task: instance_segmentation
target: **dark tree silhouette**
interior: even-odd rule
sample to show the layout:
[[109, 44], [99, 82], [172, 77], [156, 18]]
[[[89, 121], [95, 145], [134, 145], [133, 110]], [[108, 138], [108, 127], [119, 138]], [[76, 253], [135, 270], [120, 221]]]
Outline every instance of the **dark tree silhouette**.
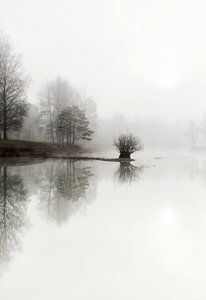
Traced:
[[61, 112], [58, 116], [57, 118], [57, 122], [58, 140], [62, 142], [62, 143], [66, 142], [67, 146], [69, 144], [74, 144], [78, 140], [85, 140], [89, 141], [91, 140], [91, 136], [93, 133], [93, 131], [89, 129], [89, 122], [85, 114], [85, 110], [81, 109], [78, 106], [74, 105], [70, 107], [67, 107], [63, 110]]
[[24, 227], [25, 221], [24, 212], [25, 214], [26, 196], [26, 191], [24, 188], [23, 183], [19, 175], [13, 175], [8, 172], [9, 168], [5, 167], [0, 167], [0, 265], [4, 266], [8, 264], [12, 256], [12, 252], [18, 247], [20, 238], [19, 235]]
[[114, 139], [114, 143], [113, 141], [114, 146], [119, 152], [120, 153], [119, 158], [125, 158], [130, 159], [131, 154], [137, 151], [140, 151], [143, 147], [143, 146], [140, 139], [131, 135], [132, 134], [123, 134], [118, 137], [119, 138]]
[[23, 119], [26, 114], [28, 109], [27, 104], [25, 100], [25, 93], [26, 81], [23, 75], [21, 60], [20, 56], [16, 55], [13, 50], [10, 43], [6, 37], [0, 34], [0, 119], [0, 129], [3, 133], [3, 139], [8, 139], [8, 131], [19, 131], [22, 127], [23, 123]]

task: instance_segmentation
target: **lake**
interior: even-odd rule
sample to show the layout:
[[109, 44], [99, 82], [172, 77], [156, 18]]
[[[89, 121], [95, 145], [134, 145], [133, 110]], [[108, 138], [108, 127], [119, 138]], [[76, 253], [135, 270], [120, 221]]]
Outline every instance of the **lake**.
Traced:
[[171, 151], [157, 153], [145, 152], [132, 164], [121, 164], [116, 162], [58, 160], [38, 161], [27, 164], [1, 161], [0, 166], [0, 299], [5, 300], [54, 300], [59, 299], [86, 300], [134, 300], [138, 299], [145, 300], [184, 300], [202, 300], [206, 297], [206, 155]]

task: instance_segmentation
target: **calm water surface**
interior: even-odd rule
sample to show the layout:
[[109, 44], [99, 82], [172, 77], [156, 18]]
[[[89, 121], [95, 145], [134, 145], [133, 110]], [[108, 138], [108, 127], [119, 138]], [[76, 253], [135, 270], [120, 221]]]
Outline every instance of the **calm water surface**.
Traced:
[[19, 299], [24, 300], [86, 300], [116, 300], [135, 299], [148, 300], [153, 299], [161, 300], [206, 299], [206, 156], [200, 155], [173, 153], [163, 154], [161, 159], [153, 154], [145, 153], [139, 160], [131, 165], [110, 162], [90, 161], [62, 161], [56, 160], [24, 165], [0, 162], [0, 299], [5, 300]]

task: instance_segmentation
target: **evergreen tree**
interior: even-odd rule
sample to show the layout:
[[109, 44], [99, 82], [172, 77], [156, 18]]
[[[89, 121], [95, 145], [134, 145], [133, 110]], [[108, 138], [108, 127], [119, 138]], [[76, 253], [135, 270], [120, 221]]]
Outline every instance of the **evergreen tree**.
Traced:
[[63, 110], [60, 113], [57, 118], [57, 128], [59, 140], [63, 143], [65, 142], [68, 144], [74, 144], [78, 140], [85, 140], [89, 141], [91, 140], [91, 136], [93, 133], [93, 131], [89, 129], [89, 122], [85, 114], [85, 110], [81, 109], [78, 106], [74, 105], [70, 106], [72, 107], [67, 107]]

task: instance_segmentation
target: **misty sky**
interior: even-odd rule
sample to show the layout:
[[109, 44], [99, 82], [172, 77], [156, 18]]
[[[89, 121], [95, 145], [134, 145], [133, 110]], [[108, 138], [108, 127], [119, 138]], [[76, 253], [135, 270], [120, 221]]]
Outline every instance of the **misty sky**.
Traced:
[[200, 118], [206, 113], [206, 0], [200, 0], [59, 0], [9, 0], [5, 1], [1, 0], [0, 17], [0, 29], [10, 36], [18, 52], [23, 53], [25, 68], [32, 79], [29, 96], [31, 101], [35, 101], [37, 92], [41, 84], [47, 79], [51, 79], [59, 75], [69, 80], [71, 84], [80, 89], [97, 102], [98, 112], [101, 116], [111, 116], [115, 112], [121, 113], [128, 117], [135, 116], [147, 118], [151, 116], [156, 116], [170, 119], [187, 118], [195, 119]]

